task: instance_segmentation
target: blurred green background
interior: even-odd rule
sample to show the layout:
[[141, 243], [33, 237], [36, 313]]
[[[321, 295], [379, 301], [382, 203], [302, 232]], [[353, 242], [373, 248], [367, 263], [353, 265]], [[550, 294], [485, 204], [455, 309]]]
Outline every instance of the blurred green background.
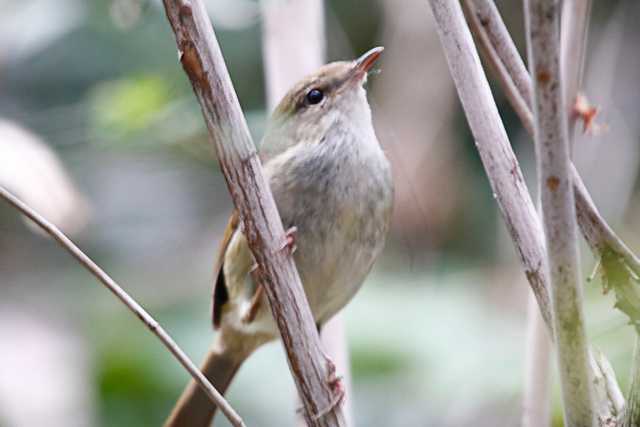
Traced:
[[[203, 356], [211, 339], [209, 308], [214, 255], [232, 205], [207, 137], [199, 107], [177, 59], [175, 42], [159, 0], [0, 0], [0, 181], [70, 233], [76, 242], [161, 322], [195, 361]], [[384, 0], [369, 2], [332, 0], [324, 3], [328, 60], [350, 59], [376, 45], [387, 48], [369, 87], [377, 133], [393, 164], [397, 190], [394, 224], [383, 256], [361, 291], [345, 311], [352, 362], [354, 414], [357, 426], [511, 426], [519, 424], [524, 372], [527, 285], [499, 215], [448, 74], [427, 2]], [[159, 426], [189, 378], [145, 327], [52, 242], [31, 231], [9, 207], [0, 203], [0, 426]], [[604, 215], [632, 247], [640, 249], [640, 201], [637, 183], [640, 134], [640, 89], [637, 82], [640, 5], [632, 0], [594, 3], [585, 85], [588, 97], [601, 108], [602, 133], [578, 137], [575, 154], [577, 164]], [[268, 116], [263, 73], [260, 3], [250, 0], [206, 0], [235, 87], [255, 140], [259, 142]], [[228, 398], [250, 426], [294, 426], [294, 389], [280, 343], [271, 343], [251, 358], [232, 385]], [[613, 309], [613, 295], [602, 295], [599, 279], [585, 284], [589, 338], [611, 359], [624, 391], [627, 386], [633, 334], [624, 316]], [[513, 144], [533, 190], [535, 181], [531, 144], [497, 87], [496, 98]], [[519, 2], [498, 2], [514, 37], [523, 53], [522, 9]], [[583, 245], [585, 278], [593, 268], [594, 258]], [[555, 425], [562, 423], [555, 389]]]

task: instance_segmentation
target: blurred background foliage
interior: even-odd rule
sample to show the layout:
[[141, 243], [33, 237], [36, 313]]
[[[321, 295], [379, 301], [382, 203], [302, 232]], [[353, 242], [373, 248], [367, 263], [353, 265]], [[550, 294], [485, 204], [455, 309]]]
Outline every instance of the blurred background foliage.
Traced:
[[[156, 317], [196, 361], [204, 354], [212, 335], [208, 316], [213, 257], [232, 205], [209, 144], [200, 111], [178, 60], [173, 38], [159, 0], [0, 0], [0, 116], [8, 126], [0, 126], [0, 166], [2, 183], [27, 198], [36, 193], [32, 204], [69, 232], [80, 245]], [[522, 389], [527, 286], [499, 216], [443, 60], [427, 3], [418, 0], [369, 2], [330, 0], [325, 3], [329, 59], [349, 59], [377, 44], [387, 46], [378, 74], [369, 79], [376, 130], [394, 166], [398, 194], [393, 229], [385, 253], [361, 292], [346, 310], [353, 371], [355, 418], [359, 426], [510, 426], [518, 424]], [[7, 206], [0, 208], [0, 426], [159, 426], [188, 377], [146, 329], [51, 241], [30, 232]], [[640, 249], [640, 229], [637, 178], [640, 104], [637, 53], [639, 6], [634, 0], [594, 2], [586, 83], [588, 96], [600, 107], [607, 130], [600, 135], [579, 137], [575, 159], [600, 208], [633, 248]], [[206, 0], [234, 84], [255, 140], [260, 140], [267, 117], [261, 53], [260, 4], [252, 0]], [[292, 426], [296, 407], [293, 387], [279, 343], [260, 350], [241, 371], [228, 396], [250, 426]], [[611, 358], [622, 386], [626, 390], [633, 333], [596, 281], [585, 283], [590, 338]], [[535, 183], [531, 144], [500, 93], [495, 93], [508, 130], [530, 183]], [[517, 43], [524, 48], [520, 2], [498, 2]], [[55, 173], [35, 157], [50, 149], [61, 161]], [[64, 197], [56, 189], [69, 187], [72, 210], [56, 216]], [[595, 262], [585, 248], [583, 264], [586, 277]], [[555, 407], [556, 425], [560, 425], [560, 411]]]

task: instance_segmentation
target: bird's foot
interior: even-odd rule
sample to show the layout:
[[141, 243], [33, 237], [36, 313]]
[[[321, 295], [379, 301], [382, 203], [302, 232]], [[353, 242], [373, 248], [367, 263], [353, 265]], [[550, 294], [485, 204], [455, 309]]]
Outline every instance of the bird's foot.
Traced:
[[288, 229], [285, 233], [285, 240], [281, 246], [280, 250], [288, 250], [290, 255], [293, 255], [297, 249], [296, 242], [296, 234], [298, 230], [297, 227], [293, 226]]

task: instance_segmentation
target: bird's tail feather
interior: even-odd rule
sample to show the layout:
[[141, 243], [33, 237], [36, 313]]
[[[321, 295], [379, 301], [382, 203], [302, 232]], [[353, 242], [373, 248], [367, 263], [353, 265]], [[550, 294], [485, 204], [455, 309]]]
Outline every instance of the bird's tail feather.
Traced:
[[[246, 337], [238, 337], [236, 334], [221, 330], [216, 336], [201, 368], [202, 373], [208, 378], [211, 383], [220, 393], [224, 394], [236, 373], [241, 365], [259, 345], [256, 341], [255, 345], [247, 345]], [[210, 425], [217, 409], [199, 385], [192, 379], [183, 392], [165, 423], [164, 427], [206, 427]], [[241, 341], [243, 345], [233, 345]]]

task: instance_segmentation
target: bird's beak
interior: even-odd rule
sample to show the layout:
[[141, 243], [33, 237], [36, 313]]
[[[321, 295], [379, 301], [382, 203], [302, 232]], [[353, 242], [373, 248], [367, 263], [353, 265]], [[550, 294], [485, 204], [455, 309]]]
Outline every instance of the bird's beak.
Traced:
[[355, 62], [353, 70], [355, 76], [364, 77], [372, 67], [379, 57], [384, 49], [384, 47], [380, 46], [371, 49], [358, 58]]

